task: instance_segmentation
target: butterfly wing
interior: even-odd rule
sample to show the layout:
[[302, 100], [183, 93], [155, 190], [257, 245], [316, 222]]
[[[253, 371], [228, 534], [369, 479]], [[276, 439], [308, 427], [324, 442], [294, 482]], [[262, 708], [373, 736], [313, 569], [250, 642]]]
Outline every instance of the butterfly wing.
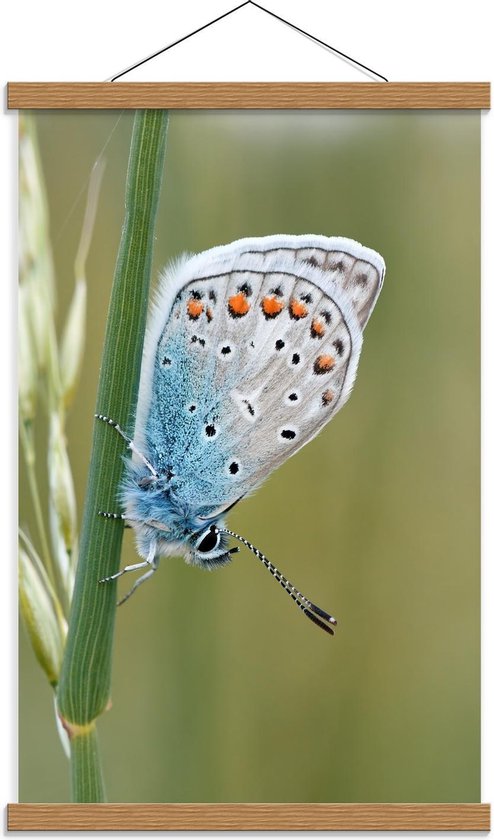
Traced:
[[204, 516], [219, 507], [228, 506], [260, 484], [268, 474], [315, 436], [348, 399], [355, 378], [362, 342], [362, 333], [381, 289], [385, 267], [381, 256], [349, 239], [318, 236], [276, 236], [242, 240], [184, 259], [165, 273], [147, 335], [136, 423], [136, 438], [157, 470], [173, 475], [174, 491], [184, 504]]

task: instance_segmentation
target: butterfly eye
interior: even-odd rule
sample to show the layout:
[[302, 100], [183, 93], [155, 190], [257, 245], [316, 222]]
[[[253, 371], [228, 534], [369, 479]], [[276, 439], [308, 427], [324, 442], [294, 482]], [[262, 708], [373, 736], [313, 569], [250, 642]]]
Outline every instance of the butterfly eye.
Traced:
[[207, 529], [209, 530], [202, 533], [199, 537], [195, 545], [195, 548], [202, 553], [207, 553], [216, 549], [220, 541], [220, 535], [214, 525]]

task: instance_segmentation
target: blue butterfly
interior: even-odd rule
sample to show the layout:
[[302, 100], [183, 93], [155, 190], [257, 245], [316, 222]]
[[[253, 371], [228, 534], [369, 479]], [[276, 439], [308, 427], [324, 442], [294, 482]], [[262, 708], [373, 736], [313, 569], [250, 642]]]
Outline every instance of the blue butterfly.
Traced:
[[122, 602], [156, 571], [160, 557], [181, 554], [188, 563], [210, 569], [226, 564], [238, 548], [228, 548], [229, 538], [234, 537], [254, 553], [310, 619], [332, 635], [336, 620], [300, 593], [256, 547], [226, 527], [225, 514], [244, 497], [254, 491], [272, 471], [312, 439], [348, 399], [355, 379], [364, 330], [382, 286], [385, 268], [382, 256], [350, 239], [315, 235], [297, 236], [279, 235], [239, 240], [193, 256], [185, 255], [165, 270], [148, 320], [133, 441], [112, 418], [96, 415], [123, 435], [133, 455], [127, 460], [121, 495], [124, 514], [101, 514], [125, 519], [134, 529], [141, 562], [125, 568], [105, 580], [114, 580], [129, 571], [144, 570]]

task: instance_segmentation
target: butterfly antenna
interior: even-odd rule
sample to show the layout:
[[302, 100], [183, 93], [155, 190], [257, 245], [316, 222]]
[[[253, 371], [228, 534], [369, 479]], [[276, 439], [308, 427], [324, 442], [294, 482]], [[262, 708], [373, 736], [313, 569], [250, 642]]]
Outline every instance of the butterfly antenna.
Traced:
[[268, 560], [266, 556], [247, 540], [238, 534], [226, 528], [218, 529], [219, 533], [224, 533], [236, 539], [246, 546], [262, 563], [290, 596], [309, 619], [328, 633], [334, 636], [334, 631], [331, 625], [335, 626], [337, 622], [335, 618], [317, 606], [296, 589], [290, 581]]

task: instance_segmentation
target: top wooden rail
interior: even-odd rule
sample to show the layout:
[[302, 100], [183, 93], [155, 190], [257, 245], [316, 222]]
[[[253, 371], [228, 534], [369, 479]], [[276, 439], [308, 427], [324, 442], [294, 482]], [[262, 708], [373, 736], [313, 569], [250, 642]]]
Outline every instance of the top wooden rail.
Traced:
[[149, 108], [190, 109], [490, 109], [490, 82], [445, 83], [386, 83], [376, 82], [354, 83], [326, 83], [322, 82], [290, 83], [257, 82], [249, 83], [198, 83], [82, 82], [12, 82], [8, 84], [7, 103], [9, 109], [126, 109]]

